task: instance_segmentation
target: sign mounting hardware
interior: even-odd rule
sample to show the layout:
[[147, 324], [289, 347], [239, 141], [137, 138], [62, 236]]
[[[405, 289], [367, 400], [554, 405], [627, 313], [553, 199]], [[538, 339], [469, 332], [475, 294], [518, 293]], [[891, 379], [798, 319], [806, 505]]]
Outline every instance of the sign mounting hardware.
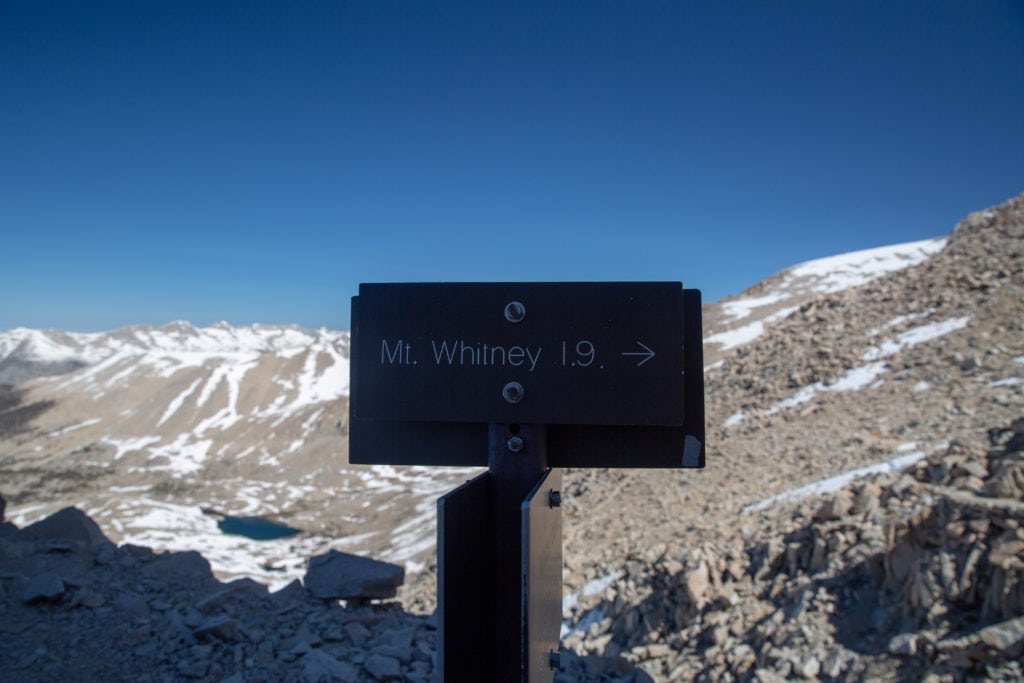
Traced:
[[704, 397], [700, 292], [676, 282], [595, 283], [363, 284], [352, 303], [349, 463], [358, 464], [485, 466], [487, 471], [438, 500], [438, 672], [443, 683], [552, 683], [558, 663], [562, 582], [562, 467], [699, 468], [704, 467]]

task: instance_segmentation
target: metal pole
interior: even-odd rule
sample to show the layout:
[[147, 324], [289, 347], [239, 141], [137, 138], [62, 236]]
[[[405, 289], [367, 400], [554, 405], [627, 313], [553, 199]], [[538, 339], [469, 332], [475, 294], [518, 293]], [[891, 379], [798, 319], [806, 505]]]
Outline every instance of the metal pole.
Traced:
[[491, 488], [492, 534], [492, 566], [494, 570], [494, 626], [492, 640], [493, 681], [497, 683], [522, 683], [525, 679], [527, 633], [522, 601], [524, 590], [522, 583], [522, 503], [534, 488], [547, 469], [545, 425], [491, 424], [489, 428], [489, 471]]

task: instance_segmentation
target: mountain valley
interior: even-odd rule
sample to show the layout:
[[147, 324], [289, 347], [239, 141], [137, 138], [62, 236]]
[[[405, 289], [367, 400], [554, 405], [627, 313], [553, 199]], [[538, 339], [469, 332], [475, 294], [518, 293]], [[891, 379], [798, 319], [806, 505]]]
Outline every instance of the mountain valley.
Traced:
[[[571, 470], [564, 473], [564, 669], [555, 680], [966, 680], [969, 676], [1018, 681], [1024, 642], [1024, 364], [1024, 195], [963, 218], [948, 237], [837, 256], [796, 266], [704, 310], [707, 467], [701, 471]], [[348, 465], [348, 333], [283, 326], [195, 326], [177, 323], [94, 334], [14, 329], [0, 339], [0, 485], [8, 525], [23, 529], [71, 505], [83, 511], [118, 548], [99, 561], [77, 562], [75, 553], [1, 539], [5, 596], [26, 627], [0, 624], [15, 646], [0, 659], [4, 680], [51, 680], [75, 653], [91, 652], [73, 630], [36, 658], [35, 628], [69, 610], [83, 634], [102, 630], [85, 615], [115, 603], [115, 586], [147, 577], [137, 605], [119, 605], [145, 624], [117, 660], [132, 672], [125, 680], [427, 680], [432, 668], [436, 498], [477, 473], [472, 469]], [[396, 604], [339, 606], [316, 603], [297, 587], [311, 557], [336, 549], [402, 564], [407, 574]], [[78, 592], [41, 607], [19, 604], [34, 553], [61, 556], [63, 579]], [[203, 621], [177, 629], [203, 596], [222, 589], [217, 579], [237, 587], [227, 611], [242, 629], [229, 638], [195, 636]], [[218, 520], [253, 516], [300, 530], [293, 536], [261, 541], [220, 531]], [[191, 560], [178, 593], [158, 587], [152, 566], [199, 550], [210, 566]], [[137, 652], [160, 634], [173, 633], [173, 646]], [[383, 674], [379, 657], [395, 661], [397, 674]], [[291, 632], [260, 643], [273, 628]], [[92, 608], [87, 597], [110, 594]]]

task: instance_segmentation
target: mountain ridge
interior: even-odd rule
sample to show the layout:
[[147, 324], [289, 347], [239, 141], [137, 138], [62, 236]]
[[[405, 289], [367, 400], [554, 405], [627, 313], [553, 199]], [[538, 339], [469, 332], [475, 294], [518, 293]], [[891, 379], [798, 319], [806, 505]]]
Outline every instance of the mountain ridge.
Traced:
[[[658, 680], [739, 678], [766, 681], [795, 676], [858, 680], [893, 670], [950, 681], [984, 672], [1008, 656], [950, 646], [958, 638], [977, 644], [968, 619], [995, 629], [994, 613], [931, 587], [944, 581], [939, 570], [906, 571], [903, 556], [920, 558], [923, 566], [962, 565], [971, 549], [955, 535], [958, 521], [998, 520], [1008, 530], [1022, 498], [1011, 441], [1024, 405], [1024, 195], [963, 218], [942, 245], [924, 258], [839, 291], [799, 293], [795, 299], [754, 306], [772, 292], [758, 285], [730, 300], [731, 314], [706, 305], [711, 335], [771, 317], [774, 304], [795, 309], [712, 359], [705, 370], [708, 464], [704, 471], [569, 470], [565, 473], [564, 522], [565, 646], [586, 657], [624, 658]], [[400, 596], [407, 610], [428, 613], [433, 607], [433, 501], [472, 473], [452, 468], [349, 468], [343, 459], [348, 401], [335, 384], [335, 397], [304, 404], [280, 422], [283, 406], [302, 393], [292, 375], [337, 364], [326, 346], [287, 358], [271, 353], [235, 377], [234, 366], [216, 361], [170, 365], [156, 359], [135, 376], [120, 361], [20, 384], [20, 409], [46, 405], [24, 420], [25, 430], [0, 439], [0, 465], [13, 521], [21, 526], [69, 502], [76, 502], [117, 540], [179, 551], [202, 545], [221, 577], [250, 576], [277, 585], [300, 573], [304, 559], [335, 546], [405, 563], [411, 577]], [[204, 505], [233, 514], [260, 514], [304, 530], [299, 537], [272, 545], [227, 543], [197, 510]], [[829, 610], [845, 610], [850, 599], [863, 602], [885, 638], [865, 649], [832, 628]], [[980, 557], [1024, 563], [1024, 547], [987, 530], [977, 538]], [[937, 555], [906, 540], [935, 515], [949, 547]], [[955, 619], [944, 626], [939, 612], [921, 611], [921, 590], [919, 584]], [[111, 434], [120, 416], [142, 427]], [[258, 556], [260, 566], [238, 566], [237, 555]], [[122, 384], [134, 376], [150, 384], [149, 390]], [[816, 485], [850, 474], [839, 489]], [[199, 468], [160, 469], [175, 459]], [[264, 416], [281, 388], [287, 400]], [[149, 530], [130, 526], [141, 518]]]

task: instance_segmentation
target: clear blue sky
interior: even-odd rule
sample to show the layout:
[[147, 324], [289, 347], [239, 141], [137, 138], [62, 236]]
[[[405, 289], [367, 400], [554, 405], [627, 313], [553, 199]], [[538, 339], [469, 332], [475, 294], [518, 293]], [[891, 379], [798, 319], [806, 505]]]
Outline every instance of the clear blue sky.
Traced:
[[961, 216], [1024, 191], [1024, 4], [1020, 0], [634, 2], [221, 2], [44, 2], [0, 0], [0, 330], [21, 325], [87, 331], [168, 320], [291, 323], [348, 329], [350, 299], [360, 281], [680, 280], [716, 301], [803, 259], [946, 234]]

